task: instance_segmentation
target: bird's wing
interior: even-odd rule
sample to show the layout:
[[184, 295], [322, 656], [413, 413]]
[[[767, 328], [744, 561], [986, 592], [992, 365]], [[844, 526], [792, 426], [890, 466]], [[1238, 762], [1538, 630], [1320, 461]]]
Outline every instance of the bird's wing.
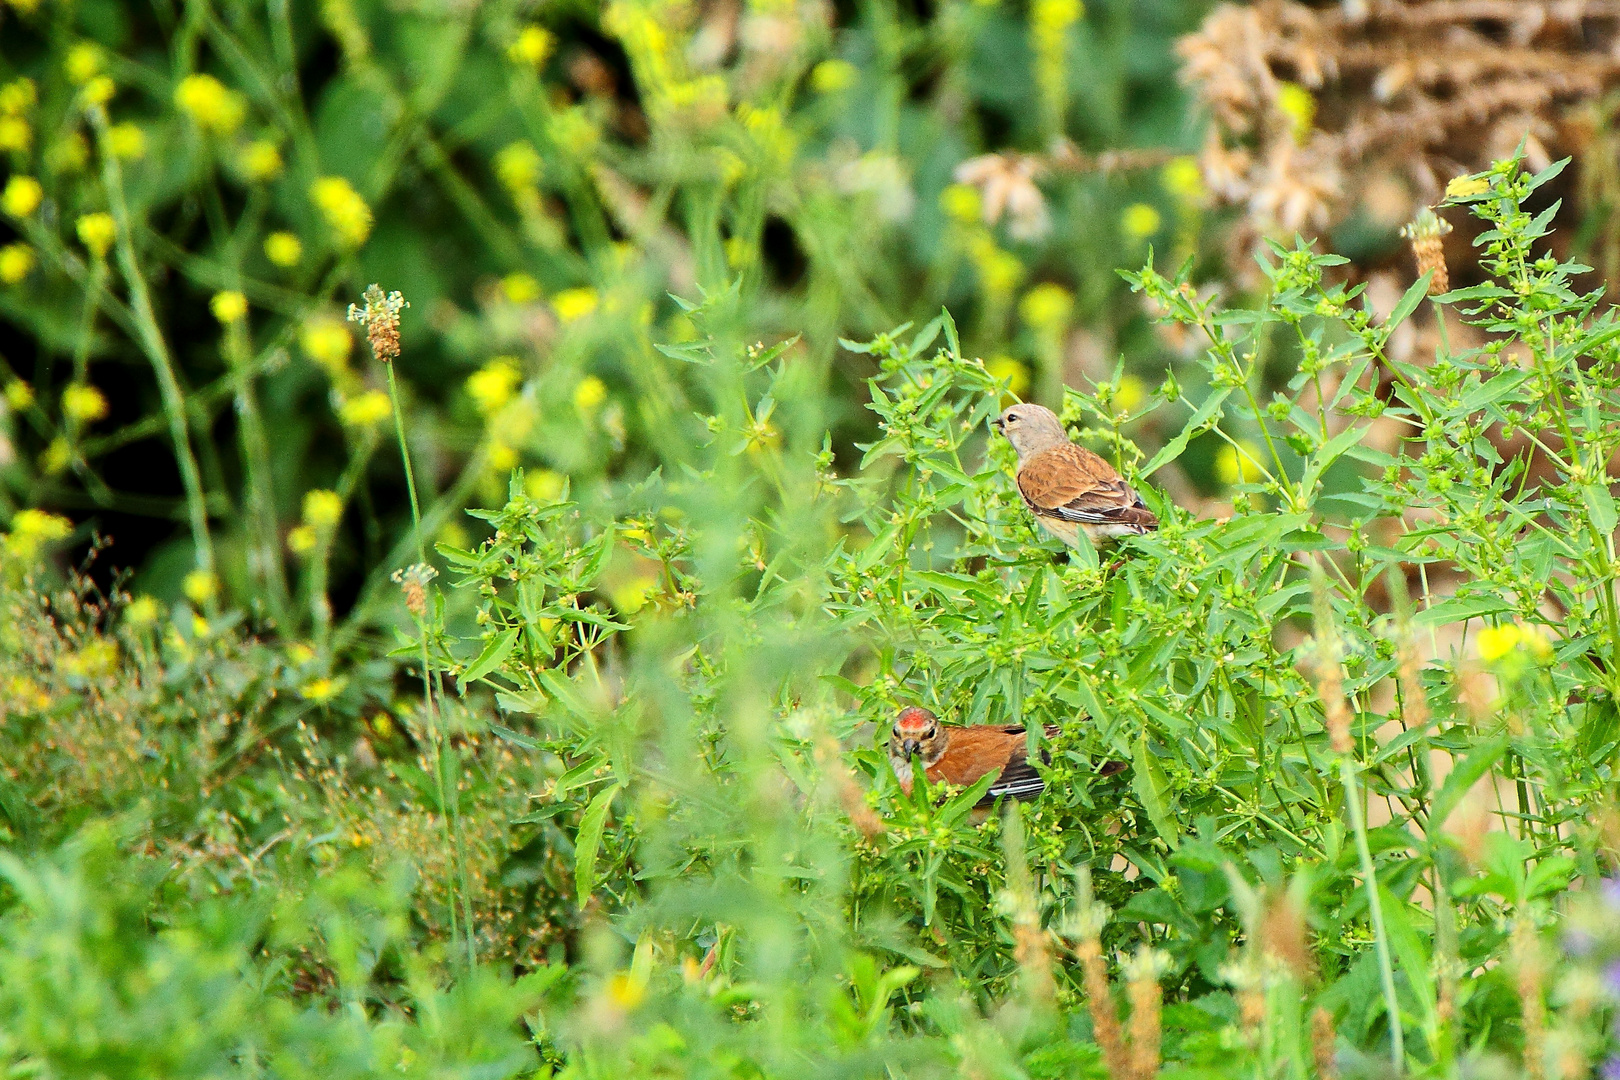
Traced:
[[1036, 454], [1024, 462], [1017, 475], [1017, 486], [1026, 504], [1035, 514], [1083, 524], [1111, 524], [1157, 528], [1157, 519], [1145, 506], [1140, 497], [1103, 458], [1076, 444], [1064, 443]]

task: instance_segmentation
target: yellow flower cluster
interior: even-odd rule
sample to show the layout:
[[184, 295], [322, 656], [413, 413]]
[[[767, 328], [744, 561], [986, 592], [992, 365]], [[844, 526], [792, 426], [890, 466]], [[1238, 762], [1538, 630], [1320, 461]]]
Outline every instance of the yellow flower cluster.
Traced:
[[123, 619], [130, 627], [141, 628], [150, 626], [156, 622], [160, 615], [160, 609], [156, 600], [148, 595], [142, 595], [131, 600], [124, 610]]
[[509, 144], [497, 152], [493, 160], [493, 166], [497, 179], [514, 195], [533, 189], [537, 184], [543, 172], [543, 162], [539, 154], [529, 142], [520, 140]]
[[577, 321], [589, 315], [597, 309], [599, 299], [597, 291], [589, 287], [577, 287], [560, 291], [552, 297], [551, 304], [560, 322], [567, 324]]
[[300, 330], [300, 344], [303, 352], [312, 361], [327, 371], [334, 381], [341, 379], [347, 372], [347, 364], [353, 348], [353, 337], [344, 322], [330, 315], [317, 315], [307, 320]]
[[1201, 169], [1195, 157], [1187, 155], [1175, 158], [1165, 164], [1160, 173], [1160, 184], [1164, 191], [1181, 204], [1191, 206], [1202, 204], [1208, 196]]
[[583, 414], [593, 413], [605, 400], [607, 395], [606, 384], [599, 378], [593, 375], [582, 379], [575, 389], [573, 395], [573, 403], [576, 409]]
[[481, 413], [487, 416], [493, 414], [510, 400], [523, 378], [516, 358], [499, 355], [467, 379], [466, 388]]
[[543, 65], [553, 52], [555, 44], [555, 36], [541, 26], [531, 24], [523, 28], [508, 48], [508, 58], [512, 63], [537, 69]]
[[1223, 445], [1217, 454], [1215, 465], [1216, 474], [1223, 483], [1229, 486], [1245, 483], [1254, 483], [1262, 477], [1263, 471], [1259, 464], [1260, 448], [1250, 440], [1239, 440], [1236, 446], [1229, 444]]
[[217, 293], [211, 298], [210, 307], [214, 316], [221, 324], [228, 325], [239, 322], [247, 316], [248, 302], [244, 294], [238, 291], [230, 290]]
[[310, 194], [311, 199], [334, 234], [340, 247], [356, 248], [363, 244], [369, 236], [373, 222], [371, 209], [348, 181], [342, 177], [328, 176], [316, 180], [311, 187]]
[[1066, 327], [1073, 308], [1073, 296], [1066, 288], [1054, 283], [1041, 283], [1028, 291], [1019, 303], [1019, 314], [1027, 325], [1037, 332], [1054, 334], [1059, 333]]
[[1009, 302], [1013, 292], [1024, 276], [1025, 268], [1016, 256], [999, 248], [988, 231], [981, 229], [969, 238], [969, 254], [975, 266], [987, 301], [996, 306]]
[[1500, 626], [1483, 628], [1478, 634], [1477, 648], [1480, 658], [1488, 664], [1497, 664], [1516, 655], [1522, 654], [1537, 662], [1545, 662], [1553, 657], [1553, 648], [1545, 630], [1539, 626], [1516, 623], [1511, 623]]
[[538, 281], [530, 275], [522, 272], [515, 272], [505, 276], [501, 282], [501, 291], [508, 302], [520, 305], [532, 303], [540, 298], [542, 290]]
[[28, 150], [32, 141], [32, 130], [27, 120], [20, 116], [0, 115], [0, 152], [13, 152], [22, 153]]
[[101, 49], [92, 42], [80, 42], [69, 48], [64, 59], [64, 71], [70, 82], [77, 86], [82, 86], [88, 83], [101, 72], [104, 58]]
[[848, 89], [856, 83], [859, 73], [857, 67], [848, 61], [839, 59], [830, 59], [821, 62], [812, 70], [810, 80], [812, 88], [819, 94], [835, 94]]
[[345, 401], [340, 409], [340, 418], [345, 425], [358, 429], [371, 427], [388, 419], [392, 413], [392, 406], [387, 394], [377, 390], [368, 390]]
[[305, 554], [315, 549], [322, 540], [329, 539], [341, 519], [343, 511], [343, 500], [337, 492], [325, 489], [315, 489], [304, 494], [302, 510], [303, 523], [290, 531], [287, 539], [288, 547], [297, 554]]
[[37, 180], [30, 176], [12, 175], [0, 196], [0, 208], [9, 216], [20, 219], [31, 215], [43, 199], [43, 189]]
[[264, 245], [265, 253], [270, 262], [279, 267], [289, 268], [297, 265], [302, 257], [303, 249], [302, 244], [298, 237], [290, 232], [278, 231], [267, 236]]
[[1299, 83], [1283, 82], [1278, 85], [1277, 108], [1289, 122], [1296, 142], [1302, 144], [1307, 141], [1312, 131], [1316, 108], [1316, 102], [1310, 91]]
[[122, 160], [137, 160], [145, 156], [146, 148], [146, 137], [142, 128], [132, 122], [121, 122], [111, 127], [108, 132], [108, 147], [113, 155]]
[[245, 116], [246, 108], [241, 96], [224, 86], [219, 80], [209, 74], [194, 74], [183, 78], [177, 86], [174, 97], [175, 103], [199, 128], [220, 135], [227, 135], [235, 131]]
[[105, 212], [97, 212], [80, 216], [76, 223], [76, 232], [81, 243], [97, 259], [103, 259], [117, 238], [117, 226], [111, 215]]
[[1004, 354], [992, 357], [985, 365], [987, 372], [994, 378], [1007, 384], [1009, 394], [1022, 399], [1028, 392], [1031, 385], [1030, 371], [1025, 364], [1013, 357]]
[[27, 243], [17, 242], [0, 248], [0, 283], [7, 285], [14, 285], [20, 282], [30, 274], [38, 261], [33, 250]]
[[31, 561], [45, 544], [66, 538], [72, 531], [72, 522], [65, 517], [36, 509], [26, 509], [18, 512], [12, 518], [10, 531], [0, 535], [7, 552], [20, 560]]
[[198, 569], [187, 574], [182, 583], [182, 592], [194, 605], [203, 606], [209, 604], [219, 593], [219, 579], [209, 571]]
[[109, 412], [109, 405], [105, 396], [98, 388], [85, 384], [70, 384], [63, 392], [61, 401], [63, 414], [75, 423], [82, 424], [92, 423], [106, 417]]
[[1162, 216], [1156, 208], [1146, 203], [1136, 203], [1124, 208], [1121, 219], [1121, 227], [1126, 236], [1137, 241], [1144, 240], [1159, 232], [1162, 225]]
[[244, 177], [252, 182], [263, 182], [273, 179], [283, 171], [283, 161], [278, 147], [272, 141], [260, 139], [248, 143], [240, 152], [237, 159], [237, 166]]

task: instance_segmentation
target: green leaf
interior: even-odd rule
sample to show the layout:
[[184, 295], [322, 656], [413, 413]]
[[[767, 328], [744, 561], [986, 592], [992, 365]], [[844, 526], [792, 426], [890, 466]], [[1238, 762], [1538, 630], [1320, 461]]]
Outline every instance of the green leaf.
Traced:
[[1602, 484], [1587, 484], [1582, 487], [1582, 495], [1592, 524], [1601, 536], [1608, 537], [1614, 533], [1617, 523], [1617, 515], [1615, 501], [1607, 486]]
[[1132, 786], [1157, 832], [1172, 849], [1178, 846], [1180, 838], [1179, 826], [1169, 807], [1167, 797], [1169, 786], [1166, 776], [1149, 749], [1145, 730], [1138, 738], [1133, 753], [1133, 767]]
[[621, 787], [616, 784], [598, 793], [588, 806], [581, 820], [575, 846], [575, 880], [578, 905], [583, 908], [594, 890], [596, 871], [596, 862], [607, 814], [611, 804]]
[[1403, 322], [1419, 305], [1427, 294], [1428, 286], [1434, 272], [1431, 270], [1422, 275], [1406, 292], [1383, 325], [1382, 329], [1386, 334], [1391, 332]]
[[1450, 813], [1454, 811], [1468, 791], [1499, 761], [1508, 748], [1508, 738], [1504, 735], [1477, 747], [1449, 773], [1433, 802], [1425, 832], [1429, 837], [1437, 837]]
[[489, 640], [479, 655], [460, 676], [458, 682], [460, 692], [465, 695], [468, 685], [482, 678], [504, 661], [511, 652], [522, 627], [513, 627], [498, 634]]
[[1163, 466], [1179, 457], [1192, 439], [1204, 432], [1219, 415], [1224, 401], [1234, 390], [1230, 387], [1223, 387], [1210, 395], [1185, 425], [1182, 431], [1156, 453], [1138, 473], [1139, 477], [1146, 478]]

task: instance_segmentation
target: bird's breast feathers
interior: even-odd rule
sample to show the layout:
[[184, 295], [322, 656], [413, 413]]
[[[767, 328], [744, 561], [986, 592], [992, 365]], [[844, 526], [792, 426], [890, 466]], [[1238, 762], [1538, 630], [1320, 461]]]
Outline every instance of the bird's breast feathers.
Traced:
[[1146, 508], [1137, 492], [1127, 484], [1103, 458], [1076, 444], [1066, 442], [1027, 458], [1018, 471], [1017, 486], [1024, 502], [1049, 530], [1071, 543], [1075, 525], [1084, 528], [1095, 539], [1140, 534], [1157, 527], [1157, 518]]

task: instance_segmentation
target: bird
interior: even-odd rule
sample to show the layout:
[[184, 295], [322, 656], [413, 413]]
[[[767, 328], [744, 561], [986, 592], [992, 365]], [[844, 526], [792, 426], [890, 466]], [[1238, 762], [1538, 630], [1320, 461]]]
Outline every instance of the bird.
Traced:
[[[912, 706], [902, 709], [894, 723], [888, 746], [890, 762], [904, 792], [909, 796], [913, 786], [913, 757], [919, 758], [930, 783], [947, 783], [967, 788], [992, 771], [1000, 774], [974, 808], [986, 809], [1004, 796], [1023, 801], [1039, 797], [1045, 789], [1045, 782], [1027, 759], [1026, 727], [1022, 725], [978, 725], [950, 727], [940, 724], [935, 714], [922, 707]], [[1055, 737], [1060, 729], [1054, 724], [1043, 729], [1048, 739]], [[1050, 759], [1043, 751], [1043, 762]]]
[[1076, 546], [1082, 529], [1095, 547], [1115, 543], [1122, 537], [1143, 534], [1158, 529], [1158, 519], [1144, 504], [1139, 494], [1101, 456], [1072, 442], [1056, 414], [1041, 405], [1022, 403], [1007, 407], [993, 423], [1018, 453], [1016, 483], [1021, 499], [1046, 531], [1071, 546]]

